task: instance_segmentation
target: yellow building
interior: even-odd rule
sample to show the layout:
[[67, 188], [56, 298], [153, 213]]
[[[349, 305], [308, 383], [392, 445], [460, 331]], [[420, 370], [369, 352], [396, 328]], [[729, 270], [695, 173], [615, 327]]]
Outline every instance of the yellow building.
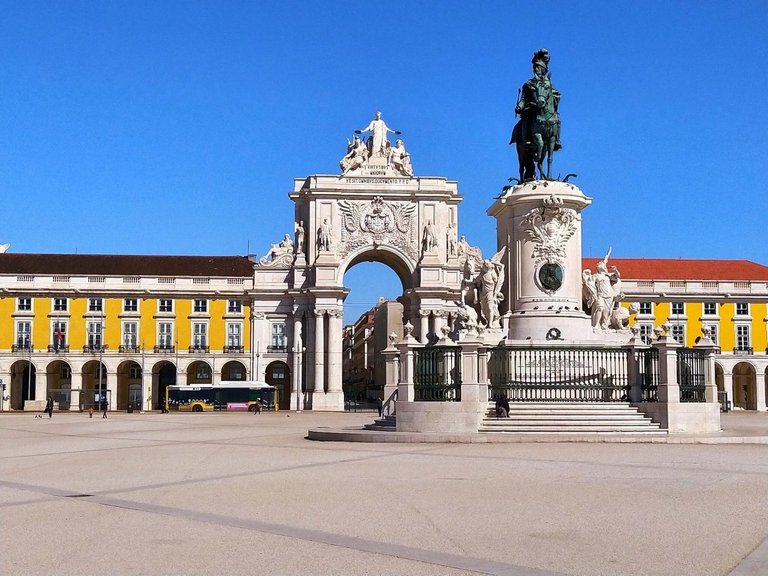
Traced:
[[[253, 287], [253, 262], [246, 257], [52, 255], [7, 253], [0, 255], [0, 375], [3, 389], [3, 410], [39, 409], [50, 394], [61, 408], [81, 409], [107, 402], [110, 409], [159, 408], [168, 384], [210, 383], [225, 380], [263, 379], [268, 373], [258, 367], [257, 348], [268, 352], [271, 343], [253, 340], [251, 294]], [[280, 362], [278, 345], [275, 359]]]
[[[766, 410], [766, 398], [768, 394], [768, 267], [745, 260], [642, 259], [611, 259], [610, 264], [616, 266], [621, 276], [621, 287], [625, 303], [638, 302], [640, 307], [633, 321], [644, 340], [649, 341], [653, 336], [654, 328], [669, 322], [674, 339], [686, 346], [693, 346], [701, 335], [704, 327], [709, 328], [711, 337], [721, 350], [716, 359], [716, 378], [719, 390], [725, 392], [732, 407], [753, 410]], [[585, 268], [594, 269], [599, 259], [586, 257], [583, 262]]]

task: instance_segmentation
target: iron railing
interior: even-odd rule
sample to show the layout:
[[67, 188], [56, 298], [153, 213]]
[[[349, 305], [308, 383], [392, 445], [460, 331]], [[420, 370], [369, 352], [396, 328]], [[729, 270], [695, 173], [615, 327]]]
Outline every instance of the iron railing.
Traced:
[[705, 364], [705, 354], [702, 350], [698, 350], [693, 348], [679, 348], [677, 352], [677, 376], [680, 393], [680, 402], [706, 402], [705, 391], [706, 387], [705, 382], [704, 370]]
[[456, 346], [430, 346], [414, 350], [414, 401], [461, 401], [461, 348]]
[[637, 355], [638, 365], [638, 375], [640, 382], [641, 402], [657, 402], [659, 363], [659, 354], [657, 348], [649, 348], [647, 349], [639, 350]]
[[497, 347], [490, 350], [488, 366], [489, 383], [489, 400], [504, 396], [511, 402], [629, 402], [630, 384], [628, 374], [628, 350], [620, 348], [585, 347], [581, 348], [557, 347]]

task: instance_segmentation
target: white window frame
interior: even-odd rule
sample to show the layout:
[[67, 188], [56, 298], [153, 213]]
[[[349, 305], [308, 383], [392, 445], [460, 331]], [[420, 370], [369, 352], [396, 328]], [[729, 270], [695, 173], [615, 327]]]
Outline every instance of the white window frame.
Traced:
[[[654, 307], [653, 302], [649, 301], [641, 301], [639, 308], [638, 315], [649, 316], [653, 316]], [[649, 308], [649, 311], [644, 311], [643, 308], [645, 307]]]
[[[718, 314], [718, 307], [716, 302], [706, 302], [704, 303], [703, 304], [703, 315], [705, 316], [712, 317], [716, 317]], [[714, 308], [714, 312], [707, 312], [707, 306], [711, 306]]]
[[208, 323], [196, 321], [197, 322], [192, 322], [192, 347], [196, 350], [203, 350], [208, 347]]
[[68, 311], [68, 298], [53, 298], [53, 311], [65, 312]]
[[231, 314], [242, 314], [242, 300], [236, 299], [228, 299], [227, 312]]
[[637, 325], [639, 329], [639, 335], [641, 339], [644, 343], [648, 344], [652, 343], [654, 335], [654, 326], [652, 323], [644, 322], [639, 322]]
[[23, 349], [27, 349], [32, 346], [32, 320], [19, 320], [15, 323], [16, 327], [15, 341], [18, 347]]
[[138, 298], [123, 298], [123, 312], [129, 313], [134, 312], [139, 312]]
[[226, 330], [227, 330], [227, 344], [228, 348], [237, 348], [242, 347], [242, 323], [238, 322], [228, 322]]
[[[121, 340], [126, 348], [134, 348], [138, 347], [139, 329], [139, 322], [135, 320], [122, 321], [122, 336]], [[133, 326], [133, 331], [128, 327]]]
[[715, 345], [719, 345], [719, 325], [716, 323], [704, 323], [703, 326], [710, 328], [710, 338]]
[[686, 343], [686, 328], [685, 324], [681, 323], [675, 323], [671, 325], [671, 329], [670, 333], [673, 338], [680, 344], [685, 347]]
[[103, 298], [89, 298], [88, 303], [88, 312], [103, 312], [104, 308]]
[[174, 313], [174, 299], [158, 299], [158, 313]]
[[33, 298], [29, 297], [17, 297], [17, 311], [24, 312], [33, 312]]
[[100, 320], [88, 320], [86, 328], [87, 347], [92, 350], [99, 350], [103, 345], [104, 323]]
[[742, 323], [737, 323], [735, 326], [735, 351], [747, 351], [752, 348], [751, 329], [750, 324]]
[[736, 302], [734, 308], [734, 315], [738, 317], [742, 317], [742, 318], [750, 316], [750, 307], [748, 302]]
[[[685, 301], [675, 301], [670, 303], [670, 318], [684, 317], [686, 316], [685, 305]], [[681, 306], [681, 311], [676, 313], [675, 308], [676, 306]]]
[[272, 349], [281, 350], [287, 350], [287, 343], [286, 326], [285, 322], [272, 322], [270, 329], [270, 340]]
[[208, 299], [193, 299], [193, 313], [208, 313]]
[[[60, 349], [65, 348], [68, 344], [68, 322], [60, 319], [53, 319], [51, 323], [51, 346], [55, 349]], [[58, 327], [62, 335], [62, 340], [60, 345], [56, 337]]]
[[[157, 323], [157, 347], [164, 349], [171, 349], [174, 345], [174, 322], [163, 321]], [[163, 329], [167, 327], [167, 330]]]

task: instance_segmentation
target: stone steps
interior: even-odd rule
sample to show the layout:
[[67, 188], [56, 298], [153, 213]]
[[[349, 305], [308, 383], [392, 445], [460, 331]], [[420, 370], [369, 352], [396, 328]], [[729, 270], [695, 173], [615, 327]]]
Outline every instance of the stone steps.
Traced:
[[576, 404], [558, 403], [510, 403], [510, 414], [508, 418], [496, 418], [494, 404], [489, 404], [488, 411], [479, 428], [479, 432], [530, 434], [587, 434], [616, 433], [646, 434], [665, 435], [658, 425], [629, 405], [621, 403], [580, 403]]
[[396, 419], [395, 415], [387, 415], [376, 419], [373, 423], [364, 425], [365, 430], [380, 431], [389, 431], [393, 432], [396, 431]]

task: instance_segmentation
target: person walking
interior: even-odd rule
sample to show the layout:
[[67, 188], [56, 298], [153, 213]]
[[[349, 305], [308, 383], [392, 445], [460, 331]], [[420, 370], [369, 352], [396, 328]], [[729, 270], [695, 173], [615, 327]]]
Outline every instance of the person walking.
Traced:
[[45, 412], [49, 415], [49, 419], [52, 418], [52, 414], [54, 405], [54, 402], [52, 396], [48, 396], [45, 408]]

